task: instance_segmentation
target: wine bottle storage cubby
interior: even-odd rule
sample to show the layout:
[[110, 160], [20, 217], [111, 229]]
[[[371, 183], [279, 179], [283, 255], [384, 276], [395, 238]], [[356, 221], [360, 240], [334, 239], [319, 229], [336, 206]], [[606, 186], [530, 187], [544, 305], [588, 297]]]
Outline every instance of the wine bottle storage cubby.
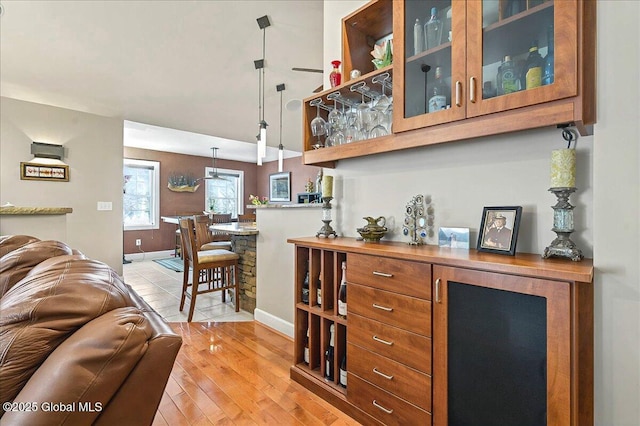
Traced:
[[[343, 395], [346, 391], [340, 384], [339, 370], [341, 362], [346, 353], [346, 342], [347, 334], [346, 319], [337, 316], [337, 304], [338, 290], [342, 276], [341, 263], [347, 259], [346, 253], [302, 247], [296, 247], [296, 257], [295, 286], [296, 290], [295, 307], [295, 350], [294, 357], [296, 366], [311, 375], [322, 381]], [[303, 301], [303, 289], [307, 273], [309, 277], [309, 293], [308, 304]], [[329, 358], [327, 354], [331, 339], [331, 329], [333, 325], [334, 341], [333, 353]], [[333, 368], [333, 376], [330, 381], [327, 377], [327, 368]], [[305, 351], [308, 351], [308, 363], [305, 357]], [[317, 286], [320, 278], [321, 285]]]

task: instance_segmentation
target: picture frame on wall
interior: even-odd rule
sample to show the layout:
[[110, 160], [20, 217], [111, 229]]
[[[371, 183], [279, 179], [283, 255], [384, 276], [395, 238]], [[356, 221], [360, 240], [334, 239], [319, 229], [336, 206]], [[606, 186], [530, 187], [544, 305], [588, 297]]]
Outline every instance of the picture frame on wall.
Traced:
[[515, 255], [518, 234], [522, 210], [522, 206], [509, 206], [507, 207], [484, 207], [481, 222], [477, 245], [477, 251], [489, 252], [508, 255]]
[[69, 182], [69, 165], [63, 165], [39, 164], [27, 162], [20, 162], [20, 176], [21, 180], [33, 180], [48, 181]]
[[269, 179], [269, 198], [270, 202], [291, 202], [291, 172], [282, 172], [278, 173], [270, 174]]

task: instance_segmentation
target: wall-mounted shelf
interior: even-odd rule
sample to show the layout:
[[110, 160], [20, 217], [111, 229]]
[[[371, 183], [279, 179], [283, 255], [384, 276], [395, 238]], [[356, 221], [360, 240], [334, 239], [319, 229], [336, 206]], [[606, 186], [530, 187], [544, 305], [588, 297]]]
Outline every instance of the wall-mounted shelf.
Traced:
[[8, 206], [0, 207], [0, 215], [62, 215], [72, 213], [73, 209], [69, 207], [22, 207]]

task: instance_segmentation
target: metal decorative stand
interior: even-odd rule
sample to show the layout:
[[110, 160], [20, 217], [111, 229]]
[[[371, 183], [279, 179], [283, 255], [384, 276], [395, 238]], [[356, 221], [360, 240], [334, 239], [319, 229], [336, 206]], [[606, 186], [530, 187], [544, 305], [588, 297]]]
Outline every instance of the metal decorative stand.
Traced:
[[333, 197], [322, 197], [323, 202], [322, 211], [322, 221], [324, 224], [318, 232], [317, 231], [316, 237], [321, 237], [328, 238], [332, 236], [334, 237], [338, 237], [336, 231], [331, 227], [330, 222], [332, 221], [331, 216], [331, 208], [332, 208], [330, 203]]
[[569, 201], [570, 195], [577, 190], [574, 186], [565, 188], [550, 188], [549, 191], [554, 193], [558, 200], [556, 205], [552, 206], [554, 213], [554, 225], [552, 229], [558, 236], [552, 242], [550, 246], [546, 247], [542, 256], [544, 258], [548, 258], [553, 256], [570, 258], [573, 261], [580, 261], [583, 257], [581, 250], [577, 248], [575, 244], [570, 238], [570, 234], [574, 231], [573, 208]]
[[[403, 227], [403, 235], [411, 237], [410, 245], [420, 245], [425, 244], [423, 239], [429, 237], [433, 237], [434, 233], [433, 229], [434, 215], [434, 208], [430, 205], [432, 197], [419, 194], [413, 197], [407, 204], [405, 212], [405, 217]], [[425, 200], [427, 205], [425, 211]]]

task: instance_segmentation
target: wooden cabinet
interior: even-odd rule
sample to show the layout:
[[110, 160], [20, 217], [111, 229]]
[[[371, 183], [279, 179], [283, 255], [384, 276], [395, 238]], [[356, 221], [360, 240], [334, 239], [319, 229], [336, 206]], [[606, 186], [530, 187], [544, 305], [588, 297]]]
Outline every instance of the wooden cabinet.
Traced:
[[[394, 62], [392, 67], [394, 104], [393, 115], [393, 134], [386, 137], [316, 150], [305, 140], [304, 163], [333, 167], [336, 160], [541, 127], [572, 124], [584, 135], [592, 134], [592, 125], [595, 121], [595, 88], [596, 3], [589, 0], [532, 0], [452, 1], [418, 0], [420, 1], [393, 1]], [[543, 57], [547, 56], [552, 45], [554, 50], [553, 83], [502, 95], [496, 93], [499, 68], [507, 55], [511, 57], [516, 75], [522, 84], [522, 72], [531, 45], [536, 42]], [[417, 18], [423, 27], [433, 6], [438, 12], [442, 29], [438, 44], [418, 53], [414, 49], [414, 27]], [[448, 90], [447, 102], [450, 107], [430, 112], [428, 104], [435, 78], [436, 68], [440, 68]], [[362, 13], [373, 6], [373, 1], [357, 12]], [[308, 127], [309, 118], [304, 118], [304, 126]]]
[[[519, 253], [512, 257], [466, 250], [445, 250], [429, 246], [416, 247], [397, 242], [365, 243], [351, 238], [321, 239], [311, 237], [287, 240], [296, 245], [296, 287], [295, 362], [291, 369], [291, 377], [364, 424], [522, 424], [593, 425], [593, 266], [590, 258], [577, 263], [559, 259], [542, 259], [539, 255]], [[328, 343], [327, 331], [332, 323], [338, 330], [334, 363], [347, 353], [348, 385], [346, 390], [324, 379], [324, 349]], [[312, 283], [310, 305], [303, 304], [300, 295], [308, 262], [311, 272], [322, 275], [322, 308], [315, 305]], [[335, 297], [341, 272], [338, 266], [347, 259], [348, 314], [346, 319], [336, 316]], [[311, 353], [309, 366], [303, 360], [307, 328], [310, 332], [309, 346]]]
[[430, 290], [431, 284], [431, 265], [417, 262], [382, 258], [375, 256], [349, 253], [347, 257], [348, 305], [349, 328], [347, 342], [347, 359], [351, 360], [348, 365], [349, 389], [348, 400], [385, 424], [417, 424], [426, 425], [431, 423], [431, 355], [432, 351]]

